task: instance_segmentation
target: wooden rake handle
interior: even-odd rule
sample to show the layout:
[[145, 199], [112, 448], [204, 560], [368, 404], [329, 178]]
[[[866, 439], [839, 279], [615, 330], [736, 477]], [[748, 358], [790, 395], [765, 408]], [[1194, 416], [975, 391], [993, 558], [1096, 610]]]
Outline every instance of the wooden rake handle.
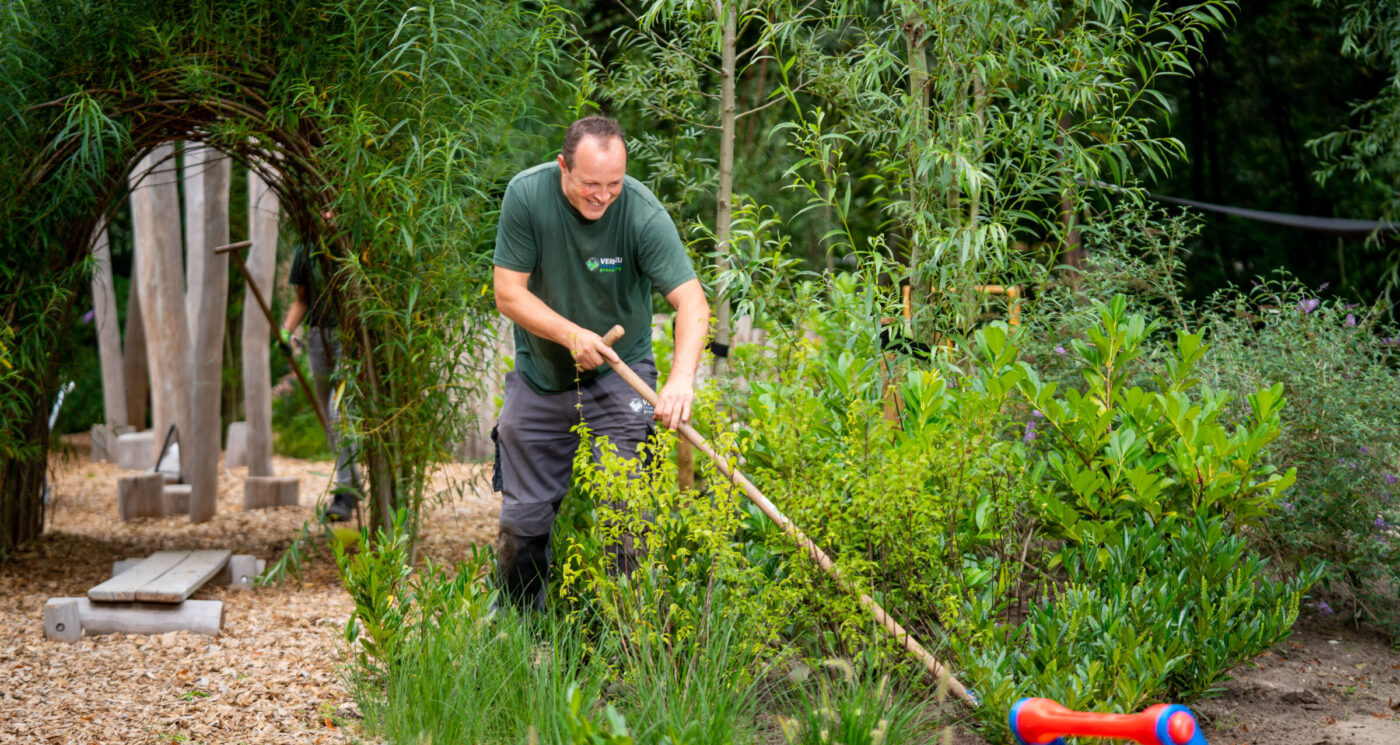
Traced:
[[[811, 558], [834, 579], [840, 588], [849, 594], [857, 594], [859, 601], [889, 633], [959, 699], [973, 707], [981, 703], [969, 691], [870, 596], [853, 588], [843, 577], [830, 557], [772, 504], [770, 500], [746, 477], [714, 451], [706, 439], [687, 423], [683, 423], [676, 429], [679, 434], [711, 459], [722, 474], [741, 487], [748, 498], [771, 520], [803, 547]], [[619, 375], [640, 395], [654, 407], [659, 403], [657, 393], [623, 362], [609, 362], [613, 370]], [[603, 336], [603, 341], [610, 346], [626, 333], [621, 325], [615, 325]]]

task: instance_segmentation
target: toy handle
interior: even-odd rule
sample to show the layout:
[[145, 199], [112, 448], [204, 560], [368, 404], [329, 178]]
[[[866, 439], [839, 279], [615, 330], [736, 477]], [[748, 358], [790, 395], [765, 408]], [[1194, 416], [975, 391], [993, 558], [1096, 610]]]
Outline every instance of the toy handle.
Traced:
[[1208, 745], [1193, 714], [1185, 706], [1160, 704], [1151, 707], [1137, 714], [1111, 714], [1073, 711], [1051, 700], [1042, 698], [1023, 698], [1013, 706], [1009, 715], [1010, 730], [1021, 745], [1064, 745], [1061, 736], [1087, 736], [1131, 740], [1142, 745]]

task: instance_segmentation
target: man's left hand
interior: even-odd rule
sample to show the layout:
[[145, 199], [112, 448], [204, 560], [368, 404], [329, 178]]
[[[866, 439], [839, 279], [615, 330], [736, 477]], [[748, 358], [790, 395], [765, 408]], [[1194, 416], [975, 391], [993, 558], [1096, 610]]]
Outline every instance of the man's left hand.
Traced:
[[670, 429], [675, 430], [682, 424], [690, 423], [694, 396], [693, 381], [673, 374], [658, 393], [658, 402], [655, 408], [654, 419]]

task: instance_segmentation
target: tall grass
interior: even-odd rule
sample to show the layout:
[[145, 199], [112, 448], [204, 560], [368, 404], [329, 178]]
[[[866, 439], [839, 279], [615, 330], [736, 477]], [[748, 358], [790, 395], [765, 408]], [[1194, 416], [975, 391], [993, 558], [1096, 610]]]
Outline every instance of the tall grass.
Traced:
[[383, 679], [359, 678], [353, 692], [365, 716], [367, 734], [381, 736], [391, 743], [553, 743], [569, 741], [568, 711], [571, 688], [576, 686], [587, 702], [597, 699], [604, 676], [600, 667], [588, 658], [585, 641], [576, 626], [546, 613], [524, 619], [507, 610], [494, 615], [480, 607], [443, 617], [439, 623], [423, 628], [417, 644], [410, 644]]

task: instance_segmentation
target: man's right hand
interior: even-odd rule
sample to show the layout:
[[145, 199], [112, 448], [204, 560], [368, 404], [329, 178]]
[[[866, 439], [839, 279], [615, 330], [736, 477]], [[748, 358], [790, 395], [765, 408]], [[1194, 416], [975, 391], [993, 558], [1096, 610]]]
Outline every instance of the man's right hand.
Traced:
[[605, 343], [600, 335], [581, 327], [575, 327], [563, 343], [570, 352], [576, 366], [581, 370], [591, 370], [612, 362], [620, 362], [620, 359], [612, 348]]

